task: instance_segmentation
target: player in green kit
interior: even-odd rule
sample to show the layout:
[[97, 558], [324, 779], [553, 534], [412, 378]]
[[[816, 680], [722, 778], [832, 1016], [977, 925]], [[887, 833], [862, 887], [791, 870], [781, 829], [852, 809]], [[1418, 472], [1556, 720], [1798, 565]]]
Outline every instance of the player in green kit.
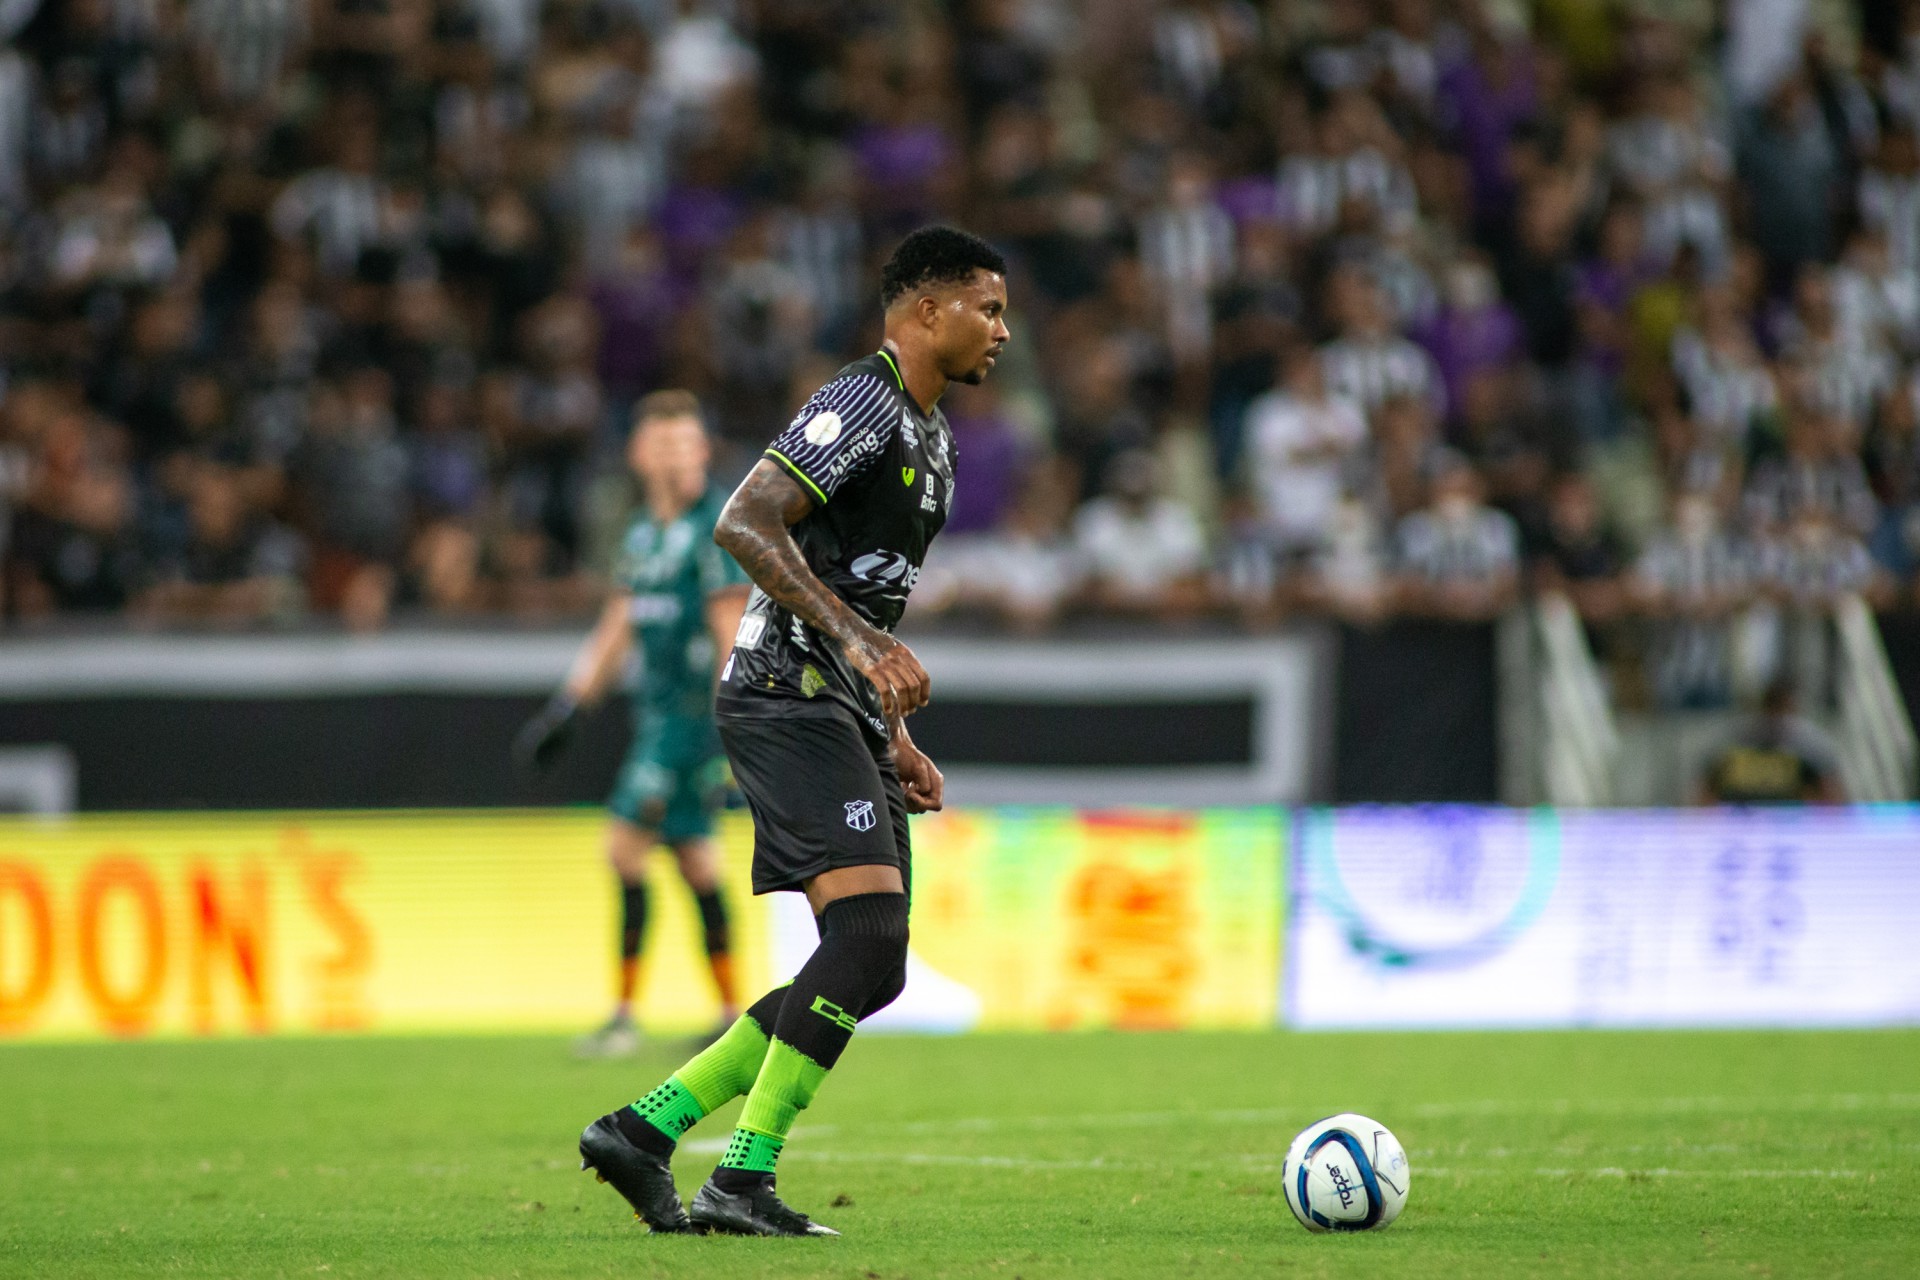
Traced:
[[621, 913], [617, 1002], [609, 1020], [579, 1044], [584, 1055], [609, 1056], [632, 1052], [639, 1040], [632, 1009], [648, 909], [646, 857], [659, 844], [671, 850], [699, 908], [708, 960], [721, 1001], [723, 1027], [739, 1016], [726, 909], [720, 888], [711, 821], [724, 795], [727, 768], [714, 723], [715, 655], [728, 652], [748, 594], [748, 579], [711, 537], [726, 494], [708, 487], [710, 448], [696, 399], [685, 391], [662, 391], [644, 398], [636, 409], [627, 460], [644, 488], [644, 502], [623, 540], [614, 569], [615, 586], [597, 626], [583, 645], [561, 691], [519, 732], [514, 749], [523, 763], [544, 771], [564, 749], [582, 709], [591, 708], [622, 675], [630, 654], [638, 652], [640, 673], [634, 692], [635, 739], [608, 802], [607, 857], [620, 883]]

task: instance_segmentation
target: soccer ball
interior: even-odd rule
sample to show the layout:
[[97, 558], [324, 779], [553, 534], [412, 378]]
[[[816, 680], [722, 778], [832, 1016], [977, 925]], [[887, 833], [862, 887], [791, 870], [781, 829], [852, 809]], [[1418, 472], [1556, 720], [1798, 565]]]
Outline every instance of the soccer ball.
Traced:
[[1290, 1208], [1304, 1227], [1313, 1232], [1370, 1230], [1387, 1226], [1399, 1215], [1407, 1200], [1410, 1170], [1404, 1150], [1393, 1134], [1378, 1122], [1356, 1113], [1342, 1113], [1312, 1124], [1293, 1139], [1283, 1165], [1284, 1190]]

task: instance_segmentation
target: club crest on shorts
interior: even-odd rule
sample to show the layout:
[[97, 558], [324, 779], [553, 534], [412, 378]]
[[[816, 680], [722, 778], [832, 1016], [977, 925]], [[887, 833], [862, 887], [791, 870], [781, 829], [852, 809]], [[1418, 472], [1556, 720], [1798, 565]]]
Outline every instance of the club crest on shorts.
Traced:
[[876, 820], [873, 802], [866, 800], [845, 802], [846, 822], [849, 827], [857, 831], [867, 831], [874, 827]]

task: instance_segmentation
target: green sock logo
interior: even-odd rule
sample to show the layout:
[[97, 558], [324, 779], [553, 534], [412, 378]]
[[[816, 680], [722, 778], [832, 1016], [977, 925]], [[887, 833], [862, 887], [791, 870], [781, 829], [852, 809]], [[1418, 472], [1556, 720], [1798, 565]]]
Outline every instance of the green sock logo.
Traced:
[[845, 1011], [842, 1007], [828, 1000], [823, 996], [817, 996], [811, 1006], [811, 1011], [819, 1014], [851, 1034], [857, 1029], [858, 1019]]

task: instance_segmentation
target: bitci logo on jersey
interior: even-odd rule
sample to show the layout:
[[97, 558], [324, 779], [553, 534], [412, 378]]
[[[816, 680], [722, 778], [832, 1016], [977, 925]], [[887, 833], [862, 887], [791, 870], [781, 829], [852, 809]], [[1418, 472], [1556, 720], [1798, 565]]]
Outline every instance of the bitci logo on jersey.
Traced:
[[859, 800], [845, 803], [846, 823], [852, 829], [863, 832], [872, 829], [876, 822], [874, 806], [871, 801]]
[[816, 414], [803, 429], [803, 436], [809, 444], [817, 446], [827, 445], [838, 439], [842, 430], [842, 420], [837, 413], [829, 410]]

